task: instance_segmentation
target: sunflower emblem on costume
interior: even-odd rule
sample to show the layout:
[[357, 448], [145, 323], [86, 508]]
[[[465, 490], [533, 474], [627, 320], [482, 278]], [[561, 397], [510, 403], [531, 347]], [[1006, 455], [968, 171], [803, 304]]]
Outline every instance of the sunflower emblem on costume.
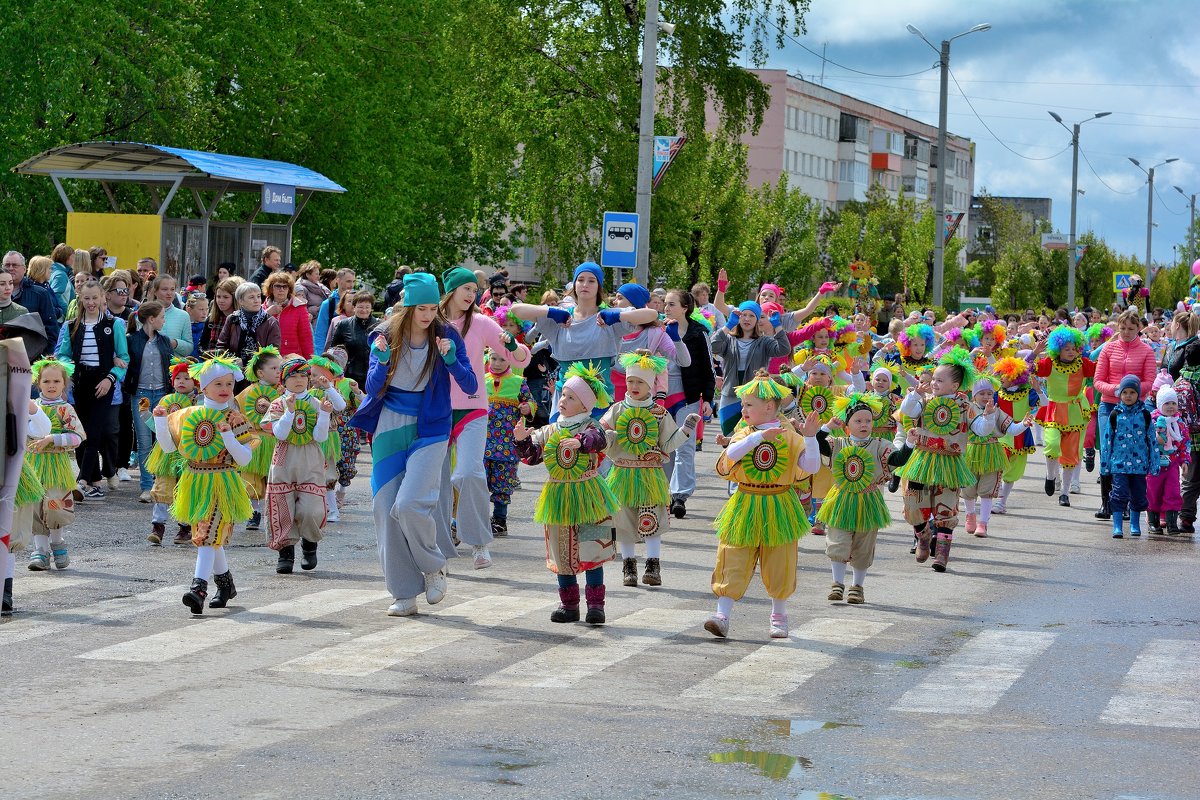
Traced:
[[253, 385], [246, 393], [241, 405], [241, 410], [249, 421], [256, 429], [260, 427], [263, 419], [269, 409], [271, 403], [279, 397], [279, 392], [276, 387], [260, 384]]
[[292, 426], [287, 438], [289, 444], [300, 446], [313, 442], [317, 416], [316, 412], [306, 400], [297, 400], [296, 406], [293, 417]]
[[194, 404], [191, 396], [183, 393], [174, 392], [165, 396], [160, 400], [159, 405], [165, 408], [168, 415]]
[[832, 389], [828, 387], [814, 386], [806, 386], [800, 404], [801, 409], [806, 416], [813, 412], [817, 413], [822, 423], [827, 422], [831, 419], [833, 413], [832, 406], [835, 395]]
[[181, 426], [178, 451], [188, 461], [208, 461], [216, 458], [222, 450], [223, 446], [218, 425], [224, 418], [223, 412], [200, 406], [186, 417]]
[[575, 481], [581, 479], [590, 466], [590, 458], [579, 450], [577, 445], [563, 445], [564, 440], [577, 438], [572, 433], [564, 429], [560, 429], [549, 436], [544, 449], [545, 456], [544, 460], [551, 478], [560, 481]]
[[620, 447], [639, 459], [659, 444], [659, 431], [658, 420], [649, 409], [629, 406], [619, 415], [616, 422], [616, 442]]
[[962, 414], [958, 404], [953, 397], [936, 397], [926, 405], [923, 415], [923, 427], [935, 435], [947, 436], [956, 433], [960, 427]]
[[[832, 471], [835, 476], [835, 483], [843, 489], [850, 492], [859, 493], [869, 490], [875, 481], [875, 460], [871, 453], [864, 448], [852, 445], [841, 448], [833, 462]], [[836, 476], [841, 476], [839, 481]]]
[[783, 475], [788, 462], [788, 446], [782, 436], [772, 440], [765, 440], [755, 447], [748, 455], [743, 458], [743, 468], [749, 478], [756, 483], [768, 484], [777, 482]]

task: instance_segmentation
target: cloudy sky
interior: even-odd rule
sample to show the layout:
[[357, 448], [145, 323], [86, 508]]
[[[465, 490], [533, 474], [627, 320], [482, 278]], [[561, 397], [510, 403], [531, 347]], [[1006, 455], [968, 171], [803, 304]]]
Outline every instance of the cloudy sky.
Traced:
[[[929, 70], [913, 77], [886, 78], [857, 74], [826, 63], [825, 85], [936, 125], [938, 120], [937, 54], [904, 27], [911, 22], [934, 44], [986, 21], [994, 27], [953, 41], [950, 67], [962, 90], [949, 83], [948, 129], [977, 142], [976, 186], [997, 195], [1051, 196], [1056, 229], [1068, 232], [1071, 177], [1070, 134], [1053, 121], [1046, 111], [1056, 110], [1068, 125], [1106, 110], [1113, 116], [1088, 122], [1081, 130], [1081, 148], [1094, 169], [1080, 156], [1077, 231], [1095, 230], [1118, 251], [1144, 258], [1147, 202], [1146, 175], [1126, 159], [1132, 156], [1148, 167], [1175, 156], [1180, 160], [1155, 171], [1153, 260], [1170, 263], [1173, 245], [1185, 243], [1189, 202], [1174, 189], [1177, 184], [1189, 194], [1200, 191], [1200, 46], [1196, 36], [1196, 9], [1190, 0], [975, 0], [812, 0], [806, 35], [797, 40], [819, 53], [827, 43], [827, 58], [854, 70], [888, 76]], [[773, 51], [767, 64], [816, 81], [822, 61], [790, 41], [782, 51]]]

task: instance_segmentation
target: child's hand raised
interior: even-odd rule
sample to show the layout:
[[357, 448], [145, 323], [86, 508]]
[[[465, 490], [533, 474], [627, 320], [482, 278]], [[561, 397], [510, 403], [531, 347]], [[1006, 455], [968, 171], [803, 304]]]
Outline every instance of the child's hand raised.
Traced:
[[515, 441], [524, 441], [530, 438], [530, 433], [526, 426], [524, 419], [523, 418], [518, 420], [514, 427], [513, 434]]
[[801, 432], [804, 437], [808, 438], [815, 437], [820, 428], [821, 424], [820, 416], [815, 410], [806, 416]]
[[219, 432], [224, 433], [230, 432], [232, 429], [228, 421], [223, 419], [218, 422], [217, 428]]
[[993, 414], [996, 410], [996, 405], [994, 399], [989, 398], [984, 408], [984, 415], [989, 416]]
[[36, 414], [38, 409], [38, 404], [32, 398], [29, 402], [28, 410], [28, 414], [32, 416]]
[[295, 408], [295, 400], [294, 396], [290, 394], [286, 394], [283, 399], [283, 404], [287, 412], [294, 412]]
[[328, 414], [332, 414], [334, 409], [333, 405], [328, 398], [321, 400], [320, 406], [320, 410]]
[[776, 427], [772, 428], [764, 429], [760, 431], [764, 440], [772, 440], [778, 439], [783, 432], [782, 427]]
[[168, 416], [166, 408], [162, 406], [156, 406], [153, 410], [152, 414], [154, 417], [163, 418]]

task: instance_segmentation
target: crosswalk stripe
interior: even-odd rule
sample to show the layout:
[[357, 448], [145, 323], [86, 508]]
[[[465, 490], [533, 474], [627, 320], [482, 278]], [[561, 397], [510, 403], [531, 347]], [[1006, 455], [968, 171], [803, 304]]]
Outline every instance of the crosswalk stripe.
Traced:
[[45, 578], [29, 579], [19, 579], [14, 582], [16, 597], [21, 597], [53, 591], [89, 583], [89, 579], [53, 576]]
[[39, 619], [26, 624], [14, 622], [0, 627], [0, 645], [16, 643], [70, 630], [63, 626], [82, 625], [93, 627], [97, 622], [116, 621], [131, 618], [143, 612], [161, 607], [171, 598], [178, 600], [182, 593], [178, 587], [166, 587], [130, 596], [98, 601], [87, 606], [52, 612], [44, 615]]
[[660, 642], [698, 624], [700, 620], [695, 611], [654, 608], [645, 608], [616, 620], [614, 626], [604, 629], [589, 629], [568, 642], [548, 649], [478, 681], [475, 685], [532, 688], [568, 688], [648, 649]]
[[291, 660], [273, 669], [279, 672], [296, 672], [361, 677], [389, 668], [419, 654], [476, 635], [475, 628], [446, 624], [450, 620], [463, 622], [470, 626], [485, 627], [498, 625], [525, 614], [550, 605], [545, 596], [487, 596], [463, 602], [445, 609], [438, 608], [430, 618], [399, 621], [385, 629], [350, 640]]
[[[254, 609], [232, 616], [206, 620], [198, 624], [185, 624], [178, 628], [105, 647], [82, 654], [80, 658], [150, 663], [163, 663], [241, 639], [293, 626], [298, 622], [325, 616], [368, 603], [391, 599], [387, 592], [341, 589], [329, 589]], [[283, 618], [274, 621], [271, 617]]]
[[892, 709], [900, 711], [919, 713], [964, 714], [980, 713], [991, 709], [1008, 689], [1018, 680], [1032, 661], [1052, 644], [1057, 633], [1009, 630], [1005, 631], [982, 631], [920, 683], [905, 693]]
[[[769, 643], [683, 692], [684, 697], [700, 698], [719, 696], [730, 700], [756, 702], [772, 702], [792, 692], [821, 671], [833, 665], [839, 656], [890, 627], [891, 623], [863, 620], [822, 618], [807, 622], [792, 630], [788, 640]], [[825, 650], [812, 650], [814, 643], [833, 646]]]
[[1105, 723], [1176, 728], [1200, 728], [1200, 702], [1195, 695], [1194, 678], [1200, 671], [1200, 641], [1161, 639], [1150, 642], [1138, 656], [1123, 682], [1119, 693], [1111, 699], [1100, 719]]

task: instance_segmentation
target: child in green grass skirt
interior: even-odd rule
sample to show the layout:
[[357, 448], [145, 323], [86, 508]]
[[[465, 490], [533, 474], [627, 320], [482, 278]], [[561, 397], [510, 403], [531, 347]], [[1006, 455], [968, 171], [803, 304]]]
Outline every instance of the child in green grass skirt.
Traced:
[[[186, 462], [178, 452], [165, 453], [156, 440], [146, 463], [146, 468], [155, 478], [151, 491], [152, 509], [152, 531], [146, 538], [152, 545], [160, 545], [165, 537], [165, 528], [177, 483]], [[195, 402], [195, 383], [189, 373], [190, 367], [197, 362], [191, 358], [173, 358], [170, 372], [173, 392], [161, 398], [157, 406], [164, 409], [168, 416], [176, 411], [193, 406]], [[191, 543], [191, 526], [180, 521], [174, 540], [175, 545], [186, 545]], [[153, 429], [152, 411], [149, 407], [149, 398], [142, 398], [146, 408], [139, 407], [139, 412], [145, 415], [145, 424]]]
[[48, 570], [52, 557], [55, 568], [64, 570], [70, 563], [69, 552], [63, 536], [63, 529], [73, 522], [75, 514], [73, 493], [76, 488], [76, 474], [71, 461], [71, 453], [87, 438], [82, 423], [74, 408], [65, 399], [74, 369], [72, 364], [53, 358], [43, 358], [32, 365], [33, 380], [39, 394], [36, 402], [52, 423], [50, 433], [40, 438], [30, 438], [27, 443], [26, 456], [45, 491], [33, 520], [33, 547], [29, 555], [28, 569], [36, 571]]
[[275, 346], [269, 345], [259, 349], [246, 364], [245, 377], [253, 382], [237, 395], [236, 402], [239, 409], [256, 430], [258, 437], [250, 463], [241, 470], [254, 511], [246, 525], [246, 531], [260, 530], [263, 504], [266, 494], [266, 483], [277, 441], [271, 431], [270, 425], [264, 421], [271, 404], [281, 396], [280, 376], [282, 359], [280, 352]]

